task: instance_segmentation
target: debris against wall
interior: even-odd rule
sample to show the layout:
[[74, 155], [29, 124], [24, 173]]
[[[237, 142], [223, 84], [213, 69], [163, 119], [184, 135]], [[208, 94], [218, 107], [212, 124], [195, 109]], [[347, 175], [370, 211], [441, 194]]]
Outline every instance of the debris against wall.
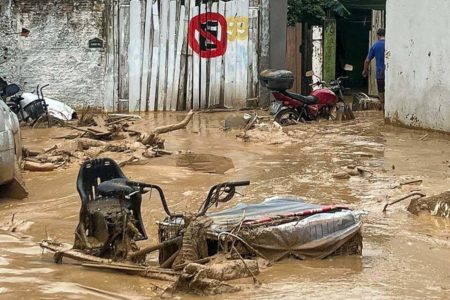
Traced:
[[[37, 84], [50, 84], [46, 91], [47, 96], [60, 100], [75, 107], [79, 107], [85, 104], [99, 106], [103, 105], [104, 52], [102, 48], [88, 48], [89, 40], [96, 38], [103, 39], [104, 0], [24, 0], [20, 1], [6, 0], [0, 0], [0, 76], [5, 77], [10, 82], [18, 83], [26, 91], [33, 91]], [[28, 37], [24, 37], [17, 34], [23, 28], [29, 29], [30, 33]]]
[[445, 0], [426, 1], [416, 0], [387, 0], [387, 6], [386, 67], [386, 116], [391, 122], [409, 126], [450, 132], [450, 89], [448, 61], [450, 60], [450, 40], [446, 37], [450, 36], [450, 20], [447, 15], [450, 10], [450, 2]]

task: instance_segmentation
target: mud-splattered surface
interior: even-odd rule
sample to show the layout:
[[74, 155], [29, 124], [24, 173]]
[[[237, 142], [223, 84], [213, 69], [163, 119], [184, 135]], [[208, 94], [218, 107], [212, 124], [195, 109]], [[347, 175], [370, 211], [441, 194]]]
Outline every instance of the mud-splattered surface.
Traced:
[[[236, 131], [222, 132], [221, 127], [225, 114], [197, 114], [188, 129], [164, 135], [167, 150], [188, 150], [198, 153], [221, 155], [232, 159], [235, 168], [223, 174], [207, 174], [176, 166], [175, 158], [169, 156], [155, 159], [145, 166], [125, 166], [124, 171], [129, 178], [158, 184], [164, 187], [172, 211], [196, 211], [210, 186], [222, 181], [250, 179], [253, 185], [241, 191], [246, 195], [223, 205], [222, 209], [240, 202], [257, 202], [268, 196], [276, 194], [293, 194], [301, 196], [314, 203], [344, 203], [356, 209], [368, 211], [363, 231], [364, 248], [362, 257], [341, 257], [319, 261], [284, 261], [262, 272], [259, 277], [263, 284], [257, 288], [252, 285], [250, 280], [242, 282], [244, 290], [238, 294], [215, 296], [214, 299], [244, 298], [254, 299], [343, 298], [450, 298], [450, 221], [426, 216], [413, 216], [406, 211], [408, 200], [389, 207], [387, 214], [381, 212], [385, 203], [418, 189], [429, 195], [445, 191], [450, 188], [450, 137], [438, 134], [429, 134], [424, 138], [424, 132], [385, 126], [379, 113], [364, 113], [357, 115], [356, 121], [339, 124], [325, 122], [291, 127], [273, 137], [264, 133], [247, 143], [235, 138]], [[63, 265], [54, 264], [50, 254], [41, 252], [36, 243], [49, 235], [63, 242], [72, 243], [80, 205], [75, 186], [78, 166], [46, 173], [25, 173], [24, 177], [30, 192], [29, 199], [21, 201], [5, 199], [0, 200], [0, 223], [6, 224], [15, 213], [16, 230], [23, 238], [0, 231], [0, 299], [146, 299], [160, 294], [160, 290], [154, 286], [165, 287], [167, 283], [111, 272], [101, 272], [84, 268], [67, 259]], [[165, 217], [158, 197], [154, 194], [143, 199], [143, 216], [150, 239], [143, 244], [150, 244], [156, 241], [156, 221]], [[24, 130], [24, 144], [31, 147], [46, 147], [56, 143], [49, 138], [62, 134], [55, 129], [38, 131]], [[176, 114], [147, 115], [148, 126], [167, 124], [184, 117]], [[362, 176], [353, 176], [349, 179], [334, 179], [333, 174], [347, 170], [348, 166], [359, 166], [368, 171]], [[423, 178], [423, 184], [399, 186], [401, 182]], [[179, 298], [192, 299], [197, 297], [180, 295]]]

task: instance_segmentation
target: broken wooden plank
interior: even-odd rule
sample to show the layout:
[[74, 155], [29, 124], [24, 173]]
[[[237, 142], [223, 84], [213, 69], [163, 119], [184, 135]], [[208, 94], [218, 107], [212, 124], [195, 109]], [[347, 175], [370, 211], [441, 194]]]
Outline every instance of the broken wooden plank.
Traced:
[[82, 251], [74, 249], [67, 245], [46, 240], [40, 243], [40, 247], [51, 251], [55, 253], [55, 262], [60, 263], [62, 262], [63, 257], [69, 258], [83, 263], [82, 265], [86, 267], [115, 270], [120, 271], [133, 272], [142, 276], [150, 278], [162, 280], [175, 281], [180, 274], [181, 273], [168, 269], [139, 265], [131, 263], [127, 263], [113, 262], [112, 260], [98, 257], [83, 253]]
[[383, 212], [385, 212], [387, 211], [387, 207], [397, 203], [401, 201], [405, 200], [414, 196], [419, 196], [420, 198], [425, 197], [426, 197], [426, 195], [422, 193], [418, 192], [413, 192], [401, 198], [386, 204], [383, 209]]
[[129, 111], [139, 111], [139, 104], [141, 88], [142, 57], [142, 52], [141, 48], [142, 44], [141, 15], [141, 1], [137, 0], [130, 0], [130, 25], [129, 29], [130, 33], [130, 39], [128, 47], [128, 61], [129, 83]]
[[151, 54], [152, 49], [151, 46], [151, 38], [152, 6], [152, 1], [147, 1], [146, 5], [145, 14], [144, 44], [143, 51], [142, 73], [139, 111], [146, 111], [147, 107], [148, 91], [149, 85], [149, 77]]
[[152, 18], [153, 30], [152, 53], [152, 57], [151, 74], [149, 96], [149, 111], [153, 111], [157, 109], [156, 106], [157, 100], [156, 102], [157, 94], [158, 83], [159, 65], [159, 42], [160, 38], [159, 27], [159, 10], [158, 3], [159, 2], [155, 1], [152, 8]]
[[169, 269], [155, 268], [140, 266], [124, 265], [113, 263], [102, 264], [90, 263], [83, 263], [82, 266], [84, 267], [100, 269], [107, 270], [111, 270], [129, 273], [133, 274], [152, 279], [167, 281], [171, 281], [172, 282], [176, 281], [178, 277], [181, 273], [176, 272]]
[[176, 51], [177, 42], [176, 33], [178, 24], [177, 19], [177, 9], [178, 3], [174, 0], [170, 0], [169, 7], [169, 12], [168, 35], [168, 43], [167, 66], [167, 85], [166, 106], [165, 110], [172, 110], [173, 98], [172, 100], [173, 90], [175, 89], [174, 85], [175, 73], [180, 71], [175, 69]]
[[[208, 59], [200, 56], [199, 61], [200, 65], [199, 74], [200, 72], [199, 83], [199, 93], [200, 91], [199, 106], [201, 108], [207, 108], [208, 99], [207, 98], [207, 87], [209, 79], [209, 74], [207, 73], [207, 69], [206, 67]], [[201, 4], [204, 2], [200, 1], [200, 14], [206, 14], [207, 4]], [[202, 52], [202, 50], [199, 51]]]
[[[130, 17], [130, 7], [124, 3], [126, 1], [120, 1], [118, 8], [119, 8], [119, 17], [118, 28], [119, 38], [118, 45], [118, 53], [119, 57], [118, 60], [118, 89], [119, 93], [118, 98], [120, 103], [120, 99], [128, 99], [129, 95], [129, 81], [128, 58], [128, 47], [130, 39], [129, 35]], [[128, 107], [123, 107], [118, 103], [119, 112], [121, 110], [128, 111]]]
[[155, 128], [152, 132], [155, 134], [161, 134], [176, 130], [181, 129], [186, 127], [187, 125], [191, 120], [194, 114], [195, 113], [191, 110], [186, 116], [180, 123], [172, 124]]
[[58, 167], [52, 163], [46, 163], [34, 162], [26, 160], [24, 163], [24, 170], [30, 171], [43, 172], [47, 172], [55, 170]]
[[167, 64], [168, 29], [169, 25], [168, 23], [169, 11], [169, 1], [161, 1], [160, 20], [160, 38], [159, 43], [160, 47], [159, 56], [159, 71], [158, 92], [157, 107], [160, 112], [166, 109], [167, 83], [167, 73], [168, 75]]
[[[192, 92], [193, 104], [192, 109], [196, 110], [200, 108], [200, 96], [201, 98], [200, 87], [201, 80], [200, 76], [201, 72], [200, 65], [201, 58], [199, 54], [193, 51], [192, 54], [192, 69], [190, 70], [192, 73]], [[195, 6], [191, 8], [191, 22], [193, 21], [193, 17], [197, 16], [199, 13], [199, 6]], [[192, 24], [190, 24], [191, 29], [192, 28]]]
[[180, 70], [179, 81], [178, 79], [179, 85], [177, 98], [177, 110], [182, 110], [185, 108], [190, 111], [190, 107], [188, 108], [187, 102], [188, 96], [187, 98], [188, 76], [187, 71], [189, 55], [188, 54], [190, 48], [188, 44], [187, 38], [189, 34], [189, 24], [190, 4], [190, 0], [186, 0], [184, 4], [184, 13], [183, 17], [180, 13], [180, 22], [184, 22], [182, 40], [183, 38], [182, 46], [180, 54]]
[[170, 240], [164, 241], [155, 245], [154, 245], [141, 249], [138, 251], [131, 253], [128, 255], [128, 259], [133, 260], [144, 256], [150, 253], [155, 251], [172, 245], [181, 243], [182, 239], [182, 237], [180, 236]]
[[185, 24], [184, 20], [185, 16], [185, 6], [181, 4], [178, 20], [178, 26], [176, 42], [174, 74], [173, 85], [171, 97], [171, 110], [173, 111], [177, 110], [178, 98], [178, 89], [180, 85], [180, 76], [181, 72], [180, 68], [182, 56], [182, 51], [185, 34]]
[[55, 260], [57, 263], [61, 263], [63, 257], [65, 257], [79, 261], [83, 262], [100, 263], [104, 263], [106, 264], [111, 262], [111, 260], [97, 257], [83, 253], [80, 251], [76, 250], [69, 246], [49, 240], [45, 240], [40, 243], [41, 248], [49, 250], [55, 253]]

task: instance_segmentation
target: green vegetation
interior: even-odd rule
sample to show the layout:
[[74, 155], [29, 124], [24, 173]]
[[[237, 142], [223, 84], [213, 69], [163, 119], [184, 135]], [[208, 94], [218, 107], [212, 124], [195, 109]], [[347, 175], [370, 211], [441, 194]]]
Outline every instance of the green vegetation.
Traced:
[[340, 16], [345, 16], [350, 14], [346, 7], [338, 0], [288, 0], [288, 24], [293, 25], [298, 22], [307, 22], [313, 24], [321, 23], [325, 20], [328, 10]]

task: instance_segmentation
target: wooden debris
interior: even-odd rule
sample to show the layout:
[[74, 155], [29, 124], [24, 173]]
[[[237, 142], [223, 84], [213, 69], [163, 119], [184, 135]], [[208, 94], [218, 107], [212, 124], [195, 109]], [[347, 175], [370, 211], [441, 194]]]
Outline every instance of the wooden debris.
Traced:
[[410, 198], [414, 196], [419, 196], [420, 198], [425, 197], [426, 197], [426, 195], [422, 193], [418, 192], [414, 192], [412, 193], [407, 195], [401, 198], [386, 204], [383, 209], [383, 212], [385, 212], [387, 211], [387, 207], [397, 203], [406, 199]]
[[331, 176], [333, 176], [333, 178], [338, 179], [349, 179], [351, 176], [346, 172], [337, 172], [339, 173], [335, 173]]
[[45, 148], [43, 152], [46, 153], [48, 153], [49, 152], [57, 149], [57, 147], [55, 144], [54, 146], [47, 148]]
[[109, 262], [107, 263], [83, 263], [82, 266], [87, 267], [100, 269], [111, 270], [119, 271], [137, 275], [148, 278], [167, 281], [176, 281], [178, 277], [182, 273], [167, 269], [152, 267], [147, 267], [138, 265], [119, 263]]
[[136, 252], [134, 252], [128, 255], [129, 259], [135, 261], [133, 260], [139, 259], [148, 254], [157, 250], [176, 244], [180, 244], [182, 240], [182, 239], [181, 235], [180, 237], [165, 241], [156, 245], [153, 245], [142, 249]]
[[424, 198], [413, 199], [408, 207], [408, 211], [416, 215], [418, 215], [423, 212], [427, 214], [431, 214], [433, 216], [437, 216], [441, 217], [450, 218], [450, 192], [448, 191], [443, 193]]
[[78, 110], [78, 126], [89, 126], [94, 124], [95, 122], [93, 118], [95, 113], [95, 111], [92, 107], [88, 106], [85, 106]]
[[400, 182], [400, 186], [409, 185], [418, 183], [422, 183], [424, 181], [422, 180], [411, 180], [413, 181], [409, 181], [401, 183]]
[[54, 241], [49, 240], [45, 240], [40, 243], [40, 247], [51, 251], [55, 253], [54, 256], [56, 263], [62, 263], [63, 256], [65, 257], [79, 261], [84, 262], [98, 263], [107, 264], [111, 262], [110, 260], [97, 257], [89, 255], [77, 250], [75, 250], [70, 247]]
[[23, 157], [34, 157], [40, 154], [42, 152], [38, 151], [29, 149], [25, 147], [22, 148], [22, 153]]
[[187, 125], [191, 120], [194, 114], [195, 113], [191, 110], [181, 122], [179, 123], [169, 125], [158, 127], [152, 131], [152, 133], [157, 134], [161, 134], [177, 130], [185, 128]]
[[[163, 155], [171, 155], [172, 152], [164, 150], [164, 140], [158, 135], [183, 128], [189, 123], [193, 116], [194, 112], [192, 111], [187, 114], [183, 121], [179, 123], [158, 127], [154, 130], [148, 133], [144, 133], [136, 130], [130, 129], [127, 121], [141, 119], [141, 117], [133, 115], [124, 115], [120, 114], [110, 115], [101, 114], [96, 116], [93, 110], [88, 107], [82, 110], [81, 119], [77, 126], [67, 124], [67, 127], [82, 133], [68, 134], [56, 138], [65, 141], [46, 149], [42, 152], [32, 151], [25, 148], [24, 151], [25, 169], [32, 171], [51, 171], [59, 167], [78, 160], [82, 161], [86, 159], [97, 157], [106, 152], [125, 152], [129, 154], [130, 158], [122, 162], [121, 166], [133, 164], [146, 164], [145, 158], [151, 158]], [[120, 144], [112, 142], [119, 139], [128, 139]], [[128, 141], [131, 135], [136, 136], [135, 141]]]
[[51, 163], [41, 163], [29, 161], [25, 161], [24, 164], [24, 170], [33, 171], [46, 172], [55, 170], [57, 167], [55, 164]]
[[103, 269], [110, 269], [125, 272], [129, 272], [137, 274], [144, 277], [161, 280], [175, 281], [181, 273], [168, 269], [153, 267], [142, 266], [137, 264], [113, 262], [113, 261], [86, 254], [80, 251], [76, 250], [57, 242], [47, 240], [40, 243], [40, 247], [44, 249], [49, 250], [55, 253], [54, 256], [55, 262], [62, 263], [62, 259], [65, 257], [83, 262], [82, 266]]
[[72, 134], [74, 133], [65, 135], [61, 136], [55, 137], [52, 139], [75, 139], [80, 137], [80, 134]]
[[429, 135], [429, 133], [426, 134], [419, 139], [420, 141], [424, 141]]

